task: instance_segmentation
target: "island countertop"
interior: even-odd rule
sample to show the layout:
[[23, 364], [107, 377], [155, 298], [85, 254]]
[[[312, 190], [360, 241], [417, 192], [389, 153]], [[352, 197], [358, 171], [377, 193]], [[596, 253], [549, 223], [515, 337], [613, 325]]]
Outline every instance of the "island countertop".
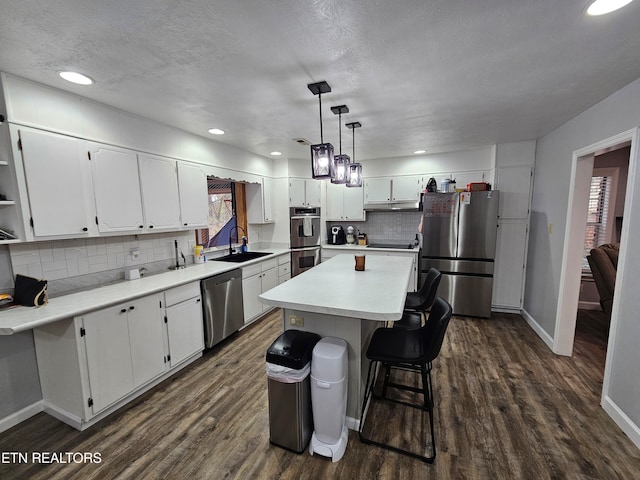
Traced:
[[274, 288], [260, 295], [259, 298], [263, 303], [280, 307], [324, 314], [381, 321], [398, 321], [402, 316], [413, 260], [409, 257], [399, 257], [371, 255], [366, 257], [365, 271], [354, 271], [354, 255], [341, 254], [334, 257]]

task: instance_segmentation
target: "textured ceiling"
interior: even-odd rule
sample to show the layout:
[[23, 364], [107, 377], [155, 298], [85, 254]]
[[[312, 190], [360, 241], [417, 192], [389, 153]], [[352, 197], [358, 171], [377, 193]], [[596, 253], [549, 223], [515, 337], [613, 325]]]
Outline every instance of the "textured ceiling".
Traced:
[[[351, 113], [342, 116], [343, 122], [360, 121], [363, 126], [356, 131], [356, 160], [412, 155], [413, 150], [441, 151], [538, 138], [640, 76], [640, 1], [605, 17], [586, 17], [583, 12], [588, 0], [421, 0], [135, 0], [20, 0], [0, 0], [0, 70], [89, 97], [95, 100], [266, 156], [275, 149], [290, 158], [308, 158], [308, 148], [291, 141], [300, 137], [319, 143], [318, 100], [305, 85], [326, 79], [334, 91], [322, 96], [325, 139], [338, 146], [338, 117], [330, 112], [331, 105], [347, 104]], [[97, 82], [88, 88], [69, 84], [56, 77], [59, 70], [75, 70], [88, 74]], [[351, 155], [351, 131], [343, 127], [343, 150]], [[225, 136], [212, 137], [205, 131], [213, 126], [226, 130]]]

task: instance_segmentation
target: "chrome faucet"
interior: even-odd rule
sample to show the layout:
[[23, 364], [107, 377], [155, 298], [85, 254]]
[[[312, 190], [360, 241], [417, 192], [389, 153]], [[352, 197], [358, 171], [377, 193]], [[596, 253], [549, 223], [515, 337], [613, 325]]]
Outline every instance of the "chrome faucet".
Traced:
[[[232, 237], [232, 233], [235, 228], [237, 237], [238, 233], [238, 229], [242, 229], [245, 237], [247, 234], [244, 228], [238, 225], [234, 225], [230, 230], [229, 237], [229, 255], [233, 254], [233, 250], [231, 241]], [[237, 238], [238, 242], [241, 239]]]

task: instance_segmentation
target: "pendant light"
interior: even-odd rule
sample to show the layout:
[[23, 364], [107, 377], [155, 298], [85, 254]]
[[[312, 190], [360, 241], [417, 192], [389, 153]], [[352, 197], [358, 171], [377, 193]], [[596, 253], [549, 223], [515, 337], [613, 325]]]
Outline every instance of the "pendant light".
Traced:
[[331, 92], [331, 88], [325, 80], [321, 82], [313, 83], [307, 85], [309, 89], [314, 95], [318, 95], [319, 100], [320, 122], [320, 132], [321, 140], [320, 144], [310, 145], [311, 154], [312, 172], [312, 178], [317, 179], [330, 178], [331, 174], [331, 165], [333, 161], [333, 147], [331, 143], [324, 143], [323, 138], [322, 110], [321, 97], [322, 94]]
[[333, 162], [331, 164], [331, 182], [337, 184], [343, 184], [347, 183], [347, 175], [350, 158], [347, 154], [342, 154], [341, 133], [341, 115], [344, 113], [349, 113], [349, 108], [345, 105], [336, 106], [330, 108], [334, 114], [338, 114], [339, 118], [339, 142], [340, 154], [334, 156]]
[[[346, 184], [347, 187], [362, 187], [362, 165], [359, 163], [350, 163], [348, 166], [348, 176]], [[352, 130], [353, 136], [353, 145], [352, 158], [355, 162], [355, 129], [361, 127], [361, 122], [352, 122], [345, 125]]]

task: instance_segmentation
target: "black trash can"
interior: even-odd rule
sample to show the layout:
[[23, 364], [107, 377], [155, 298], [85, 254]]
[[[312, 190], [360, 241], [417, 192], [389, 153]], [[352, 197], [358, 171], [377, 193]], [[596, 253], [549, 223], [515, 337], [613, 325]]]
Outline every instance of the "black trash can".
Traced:
[[316, 344], [321, 338], [318, 334], [296, 330], [285, 330], [272, 344], [268, 349], [266, 355], [266, 365], [268, 381], [269, 425], [271, 443], [295, 452], [300, 453], [306, 449], [313, 432], [313, 419], [311, 405], [310, 382], [310, 365], [313, 349]]

